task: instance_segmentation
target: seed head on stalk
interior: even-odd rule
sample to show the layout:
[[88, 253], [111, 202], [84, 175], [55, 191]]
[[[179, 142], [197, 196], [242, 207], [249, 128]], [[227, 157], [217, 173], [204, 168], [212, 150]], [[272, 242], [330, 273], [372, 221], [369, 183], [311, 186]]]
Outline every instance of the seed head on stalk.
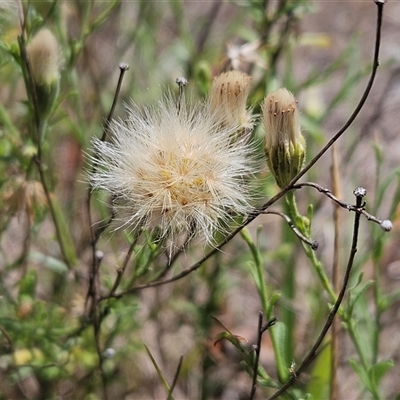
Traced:
[[127, 120], [113, 120], [109, 126], [111, 141], [106, 143], [98, 139], [93, 140], [94, 153], [92, 160], [97, 167], [88, 175], [93, 189], [103, 189], [112, 195], [114, 212], [121, 227], [134, 230], [143, 227], [150, 230], [157, 228], [161, 238], [173, 243], [180, 237], [201, 236], [211, 245], [215, 231], [223, 229], [238, 215], [246, 215], [253, 209], [250, 185], [247, 178], [257, 170], [253, 147], [248, 134], [244, 135], [233, 141], [232, 136], [240, 127], [224, 124], [225, 115], [218, 109], [214, 111], [208, 102], [187, 107], [184, 95], [178, 104], [171, 95], [167, 95], [155, 106], [148, 106], [142, 109], [134, 104], [127, 106]]

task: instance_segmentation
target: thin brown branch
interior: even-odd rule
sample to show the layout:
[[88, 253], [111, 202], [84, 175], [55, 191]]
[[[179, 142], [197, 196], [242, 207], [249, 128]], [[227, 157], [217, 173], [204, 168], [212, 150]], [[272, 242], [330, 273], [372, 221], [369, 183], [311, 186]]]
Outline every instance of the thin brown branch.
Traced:
[[384, 231], [390, 231], [392, 228], [392, 223], [388, 220], [383, 220], [367, 212], [364, 208], [364, 206], [360, 207], [360, 208], [350, 203], [341, 200], [334, 196], [332, 192], [328, 189], [321, 186], [313, 182], [302, 182], [293, 186], [293, 188], [298, 189], [306, 186], [314, 188], [325, 195], [332, 200], [339, 206], [349, 211], [355, 212], [365, 216], [368, 220], [379, 224]]
[[113, 295], [118, 287], [122, 278], [122, 277], [125, 272], [127, 266], [130, 259], [139, 236], [139, 232], [134, 238], [132, 242], [124, 259], [122, 266], [118, 269], [117, 274], [117, 276], [115, 280], [111, 290], [110, 291], [110, 295]]
[[329, 149], [343, 134], [352, 124], [362, 109], [369, 95], [374, 82], [377, 70], [379, 66], [379, 55], [381, 40], [382, 21], [384, 1], [374, 1], [377, 5], [377, 16], [376, 31], [374, 52], [372, 69], [370, 77], [365, 90], [357, 106], [347, 121], [343, 126], [328, 142], [312, 160], [301, 170], [297, 176], [293, 178], [289, 185], [290, 186], [296, 182], [310, 170], [316, 163]]
[[253, 400], [256, 392], [257, 386], [257, 375], [259, 360], [261, 349], [262, 332], [263, 314], [262, 312], [259, 312], [258, 324], [257, 337], [257, 343], [255, 347], [255, 359], [253, 373], [253, 377], [251, 391], [249, 399]]
[[125, 73], [130, 69], [129, 65], [125, 63], [120, 63], [119, 65], [120, 73], [118, 81], [111, 108], [106, 120], [104, 127], [103, 134], [101, 140], [104, 141], [107, 139], [107, 133], [110, 122], [113, 116], [116, 105], [118, 99], [122, 84]]
[[[87, 195], [86, 205], [92, 249], [92, 261], [89, 276], [89, 285], [86, 297], [86, 304], [91, 300], [90, 314], [94, 315], [95, 311], [94, 308], [98, 301], [97, 278], [100, 258], [99, 260], [96, 246], [101, 234], [111, 221], [112, 215], [107, 224], [103, 225], [96, 233], [94, 230], [94, 226], [92, 218], [91, 207], [92, 187], [90, 183], [89, 184]], [[104, 126], [103, 134], [101, 140], [104, 141], [107, 137], [107, 131], [112, 117], [119, 94], [125, 72], [129, 69], [129, 65], [122, 63], [119, 65], [120, 73], [112, 105]], [[93, 164], [92, 168], [95, 169], [97, 165]]]
[[264, 332], [268, 330], [271, 326], [275, 325], [277, 319], [274, 317], [269, 320], [264, 326], [263, 323], [263, 313], [259, 312], [258, 324], [257, 337], [257, 344], [253, 347], [255, 347], [255, 355], [256, 355], [254, 363], [253, 374], [252, 384], [251, 391], [249, 399], [253, 400], [256, 392], [257, 386], [257, 381], [259, 361], [261, 350], [262, 340], [262, 336]]
[[[89, 318], [93, 327], [94, 336], [98, 360], [98, 368], [100, 372], [102, 383], [104, 400], [108, 400], [107, 385], [106, 375], [103, 366], [103, 353], [100, 341], [101, 324], [103, 317], [98, 308], [98, 302], [100, 286], [99, 279], [99, 272], [100, 264], [104, 253], [97, 250], [97, 244], [100, 234], [96, 234], [94, 230], [91, 212], [91, 200], [92, 188], [89, 183], [86, 205], [87, 209], [92, 251], [92, 261], [89, 276], [89, 284], [85, 302], [88, 309]], [[129, 68], [128, 64], [119, 64], [120, 74], [117, 86], [112, 105], [104, 126], [103, 134], [101, 140], [104, 141], [107, 137], [107, 133], [110, 121], [111, 121], [120, 90], [124, 74]], [[114, 286], [118, 286], [120, 278], [118, 275]], [[125, 262], [127, 264], [130, 255], [126, 255]], [[95, 163], [92, 168], [96, 169]]]

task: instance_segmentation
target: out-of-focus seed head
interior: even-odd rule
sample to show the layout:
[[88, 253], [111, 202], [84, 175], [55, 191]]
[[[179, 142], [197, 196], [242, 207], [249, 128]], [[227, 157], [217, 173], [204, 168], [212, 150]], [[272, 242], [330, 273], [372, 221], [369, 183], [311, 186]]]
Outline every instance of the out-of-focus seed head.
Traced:
[[305, 140], [301, 133], [299, 114], [296, 101], [292, 93], [285, 89], [284, 87], [267, 95], [262, 105], [263, 121], [265, 132], [265, 152], [268, 166], [271, 172], [274, 176], [279, 187], [284, 188], [294, 176], [296, 176], [303, 166], [306, 149]]
[[27, 46], [27, 51], [33, 80], [35, 86], [39, 110], [42, 115], [49, 112], [58, 94], [61, 62], [61, 55], [59, 45], [53, 33], [48, 28], [43, 28], [36, 34]]
[[27, 181], [21, 177], [17, 177], [9, 180], [3, 189], [0, 195], [0, 200], [4, 206], [5, 214], [8, 215], [17, 214], [22, 212], [26, 212], [32, 223], [33, 222], [36, 208], [43, 208], [47, 202], [43, 187], [40, 182], [34, 181]]

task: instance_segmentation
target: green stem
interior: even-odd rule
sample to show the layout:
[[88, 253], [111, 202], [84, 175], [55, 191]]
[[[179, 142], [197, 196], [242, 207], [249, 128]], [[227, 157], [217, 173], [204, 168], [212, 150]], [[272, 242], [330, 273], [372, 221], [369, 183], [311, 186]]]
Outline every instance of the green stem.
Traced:
[[42, 142], [46, 132], [47, 126], [46, 122], [39, 123], [38, 132], [38, 141], [37, 146], [38, 148], [35, 160], [44, 192], [47, 200], [50, 212], [55, 228], [57, 240], [59, 244], [61, 253], [65, 262], [69, 269], [73, 267], [76, 261], [75, 258], [75, 254], [73, 244], [65, 223], [62, 219], [61, 210], [57, 207], [47, 183], [43, 166], [42, 151]]
[[[262, 259], [261, 255], [257, 246], [253, 241], [247, 228], [244, 228], [240, 233], [242, 237], [249, 247], [253, 257], [255, 269], [254, 274], [257, 289], [261, 299], [263, 311], [268, 322], [273, 316], [272, 314], [274, 305], [279, 298], [279, 294], [273, 293], [268, 297], [268, 290], [265, 279], [264, 274]], [[289, 376], [289, 369], [287, 364], [284, 350], [285, 346], [278, 342], [284, 338], [278, 336], [277, 327], [273, 327], [268, 330], [271, 340], [276, 362], [276, 366], [280, 382], [285, 382]]]
[[[303, 247], [305, 251], [306, 256], [309, 258], [320, 281], [330, 298], [331, 302], [335, 302], [337, 297], [330, 281], [324, 270], [321, 262], [319, 261], [315, 252], [311, 247], [307, 245], [302, 242]], [[298, 211], [296, 202], [295, 197], [295, 191], [291, 189], [286, 195], [286, 199], [289, 211], [291, 215], [292, 220], [303, 235], [308, 238], [310, 237], [308, 228], [304, 224], [304, 218]]]

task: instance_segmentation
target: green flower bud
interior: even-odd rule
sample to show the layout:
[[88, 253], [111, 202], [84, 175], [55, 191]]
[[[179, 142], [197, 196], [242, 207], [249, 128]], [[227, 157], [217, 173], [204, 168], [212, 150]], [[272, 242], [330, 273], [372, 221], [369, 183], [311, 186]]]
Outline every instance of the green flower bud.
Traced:
[[27, 52], [30, 64], [32, 76], [35, 87], [40, 115], [45, 116], [50, 111], [58, 94], [59, 89], [59, 85], [61, 57], [58, 42], [50, 30], [44, 28], [38, 32], [27, 46]]
[[263, 103], [262, 108], [265, 133], [265, 152], [268, 166], [277, 183], [280, 188], [284, 188], [298, 173], [302, 168], [304, 161], [306, 149], [305, 140], [301, 133], [298, 111], [296, 101], [292, 93], [282, 87], [275, 92], [268, 94]]

